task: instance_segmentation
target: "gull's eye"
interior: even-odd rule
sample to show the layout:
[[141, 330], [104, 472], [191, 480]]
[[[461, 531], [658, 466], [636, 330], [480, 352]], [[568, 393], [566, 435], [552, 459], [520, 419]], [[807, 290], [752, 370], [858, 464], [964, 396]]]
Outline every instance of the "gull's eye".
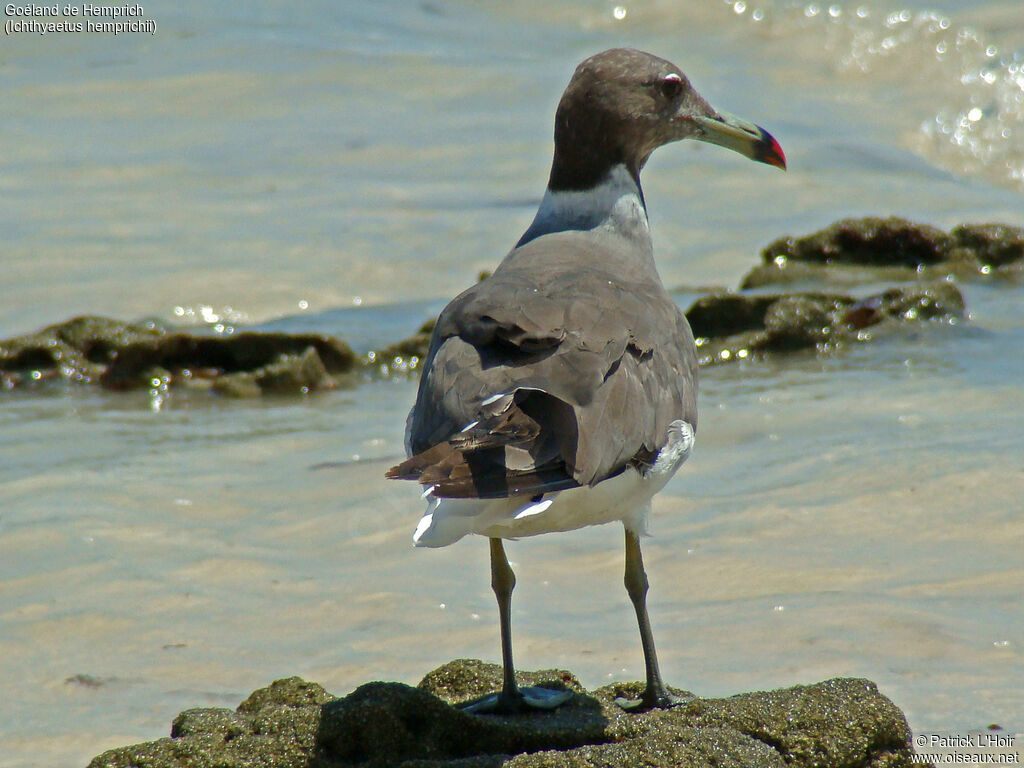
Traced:
[[671, 100], [679, 97], [683, 90], [683, 83], [681, 77], [673, 72], [661, 79], [659, 85], [662, 95], [666, 98]]

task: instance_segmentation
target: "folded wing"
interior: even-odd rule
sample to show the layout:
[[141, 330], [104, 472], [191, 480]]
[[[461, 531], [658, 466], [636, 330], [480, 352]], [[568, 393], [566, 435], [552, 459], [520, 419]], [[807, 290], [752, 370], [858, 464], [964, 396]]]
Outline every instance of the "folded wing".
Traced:
[[666, 442], [669, 423], [680, 418], [696, 427], [696, 360], [689, 325], [659, 283], [638, 282], [584, 265], [518, 268], [508, 264], [455, 299], [439, 317], [408, 426], [407, 441], [410, 458], [388, 471], [388, 478], [416, 479], [441, 497], [488, 498], [541, 493], [597, 483], [633, 465], [642, 468]]

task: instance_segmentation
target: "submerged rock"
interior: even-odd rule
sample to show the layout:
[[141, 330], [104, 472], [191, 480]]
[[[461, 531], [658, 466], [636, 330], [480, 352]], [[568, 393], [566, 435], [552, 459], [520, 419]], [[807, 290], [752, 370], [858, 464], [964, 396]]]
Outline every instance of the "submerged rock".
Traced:
[[624, 712], [613, 702], [617, 695], [637, 696], [641, 684], [615, 684], [587, 693], [571, 673], [556, 670], [519, 674], [520, 683], [572, 689], [578, 694], [559, 710], [511, 716], [472, 715], [450, 705], [501, 687], [501, 667], [472, 660], [456, 660], [429, 674], [417, 687], [385, 682], [366, 683], [339, 700], [317, 685], [292, 677], [255, 692], [236, 709], [191, 709], [176, 717], [169, 738], [105, 752], [91, 761], [90, 768], [217, 766], [223, 768], [259, 765], [268, 768], [374, 766], [477, 768], [505, 766], [512, 768], [612, 768], [617, 766], [759, 768], [830, 766], [893, 768], [912, 765], [911, 735], [903, 713], [868, 680], [836, 679], [814, 685], [714, 699], [691, 699], [681, 707], [638, 714]]
[[27, 384], [58, 379], [78, 383], [100, 383], [113, 390], [175, 386], [213, 390], [229, 396], [253, 396], [267, 393], [296, 394], [335, 386], [338, 376], [354, 371], [359, 361], [345, 342], [327, 335], [243, 332], [221, 337], [177, 332], [171, 333], [154, 323], [133, 324], [100, 317], [86, 316], [48, 327], [36, 333], [0, 341], [0, 385], [8, 389]]
[[702, 365], [740, 360], [772, 353], [810, 349], [822, 351], [836, 348], [848, 342], [867, 338], [866, 329], [872, 326], [903, 321], [962, 318], [965, 310], [964, 298], [954, 283], [945, 280], [891, 289], [859, 300], [843, 294], [805, 293], [771, 295], [713, 294], [698, 299], [686, 313], [697, 342], [699, 360]]
[[768, 285], [809, 281], [839, 283], [943, 277], [948, 276], [965, 277], [996, 274], [1020, 274], [1024, 269], [1024, 229], [1003, 224], [960, 225], [948, 233], [938, 228], [896, 217], [884, 218], [843, 219], [813, 234], [798, 238], [788, 236], [775, 240], [764, 249], [761, 255], [763, 263], [747, 274], [741, 283], [743, 290]]

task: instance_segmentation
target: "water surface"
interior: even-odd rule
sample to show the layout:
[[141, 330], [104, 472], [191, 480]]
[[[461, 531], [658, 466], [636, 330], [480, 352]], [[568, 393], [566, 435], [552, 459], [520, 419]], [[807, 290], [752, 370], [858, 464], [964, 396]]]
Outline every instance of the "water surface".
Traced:
[[[1024, 22], [1016, 3], [571, 2], [540, 12], [533, 3], [307, 3], [302, 8], [265, 0], [240, 8], [194, 2], [144, 4], [157, 35], [7, 37], [0, 62], [6, 110], [0, 119], [2, 223], [0, 338], [85, 312], [229, 329], [248, 325], [338, 333], [365, 350], [405, 335], [498, 260], [529, 223], [547, 177], [553, 105], [577, 61], [599, 49], [628, 43], [677, 61], [712, 104], [766, 125], [784, 145], [791, 167], [786, 175], [711, 147], [680, 145], [658, 151], [644, 174], [659, 266], [669, 286], [735, 285], [765, 244], [784, 233], [803, 234], [845, 215], [898, 214], [941, 226], [995, 220], [1023, 226]], [[420, 509], [417, 489], [380, 478], [402, 449], [403, 420], [416, 384], [398, 379], [294, 399], [236, 402], [196, 395], [117, 394], [68, 387], [4, 395], [0, 405], [0, 766], [80, 765], [102, 749], [166, 735], [174, 714], [190, 706], [231, 706], [275, 677], [300, 674], [341, 695], [370, 678], [411, 682], [452, 657], [499, 658], [484, 542], [470, 539], [439, 551], [412, 551], [409, 538]], [[851, 675], [871, 678], [906, 711], [915, 730], [1024, 729], [1024, 621], [1021, 616], [1024, 473], [1024, 337], [1019, 285], [990, 281], [965, 285], [970, 318], [891, 335], [824, 359], [808, 356], [713, 369], [703, 375], [700, 436], [692, 460], [657, 500], [645, 553], [652, 581], [651, 608], [666, 678], [705, 696]], [[514, 543], [516, 660], [525, 668], [568, 666], [589, 686], [643, 675], [639, 642], [621, 581], [621, 530], [611, 526]]]

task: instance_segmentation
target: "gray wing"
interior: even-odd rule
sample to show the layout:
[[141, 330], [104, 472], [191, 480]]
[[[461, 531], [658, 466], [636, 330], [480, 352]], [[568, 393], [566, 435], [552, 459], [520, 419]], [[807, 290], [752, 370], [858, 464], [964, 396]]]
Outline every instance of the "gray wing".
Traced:
[[506, 265], [453, 300], [439, 316], [408, 425], [409, 459], [390, 470], [387, 477], [413, 479], [433, 487], [437, 496], [486, 498], [537, 493], [595, 483], [650, 460], [665, 443], [669, 423], [681, 418], [696, 428], [696, 356], [692, 335], [685, 317], [657, 281], [633, 281], [582, 263], [531, 265], [529, 270]]

